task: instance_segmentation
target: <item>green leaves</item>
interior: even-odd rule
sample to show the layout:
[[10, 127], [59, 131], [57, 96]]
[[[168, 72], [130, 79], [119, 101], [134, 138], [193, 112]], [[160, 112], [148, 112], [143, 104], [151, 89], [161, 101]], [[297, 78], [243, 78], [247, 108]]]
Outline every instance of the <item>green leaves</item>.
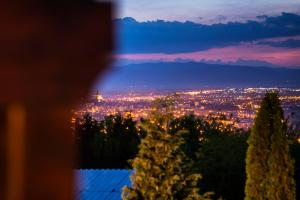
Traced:
[[164, 132], [157, 128], [153, 127], [147, 130], [147, 136], [141, 141], [140, 150], [137, 157], [133, 161], [133, 167], [135, 171], [131, 178], [132, 182], [132, 188], [126, 187], [124, 188], [122, 197], [127, 200], [134, 199], [156, 199], [160, 200], [179, 199], [210, 199], [211, 194], [200, 195], [198, 184], [202, 177], [200, 173], [195, 173], [194, 167], [196, 167], [194, 161], [186, 155], [183, 149], [186, 144], [185, 135], [190, 133], [186, 131], [180, 131], [175, 134]]
[[279, 98], [277, 93], [271, 92], [272, 93], [267, 93], [262, 102], [254, 123], [248, 142], [249, 145], [247, 153], [246, 164], [246, 168], [247, 178], [245, 191], [246, 195], [246, 200], [260, 200], [258, 199], [279, 200], [283, 199], [290, 200], [295, 200], [295, 183], [293, 178], [294, 170], [294, 166], [293, 161], [290, 156], [289, 148], [289, 144], [287, 136], [287, 126], [284, 117]]

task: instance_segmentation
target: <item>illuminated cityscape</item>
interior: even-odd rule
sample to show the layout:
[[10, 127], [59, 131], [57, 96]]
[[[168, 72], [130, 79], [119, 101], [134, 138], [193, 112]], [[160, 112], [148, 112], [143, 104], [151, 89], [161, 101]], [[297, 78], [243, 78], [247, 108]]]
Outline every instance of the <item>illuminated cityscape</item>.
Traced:
[[[176, 93], [178, 97], [174, 103], [173, 116], [178, 117], [188, 114], [193, 114], [199, 116], [207, 116], [208, 114], [215, 113], [224, 114], [236, 122], [238, 127], [247, 129], [251, 126], [257, 110], [258, 110], [260, 102], [266, 92], [267, 91], [274, 90], [278, 91], [281, 97], [282, 104], [286, 117], [289, 117], [291, 121], [300, 121], [300, 88], [226, 88], [224, 89], [204, 89], [185, 91], [177, 91]], [[130, 112], [135, 119], [146, 118], [150, 117], [153, 110], [153, 101], [156, 99], [163, 98], [176, 92], [172, 91], [145, 93], [121, 93], [111, 94], [103, 96], [97, 91], [96, 95], [92, 95], [90, 99], [86, 100], [74, 113], [75, 116], [73, 120], [77, 117], [83, 116], [86, 113], [90, 113], [95, 119], [103, 119], [105, 116], [118, 113], [123, 114]]]

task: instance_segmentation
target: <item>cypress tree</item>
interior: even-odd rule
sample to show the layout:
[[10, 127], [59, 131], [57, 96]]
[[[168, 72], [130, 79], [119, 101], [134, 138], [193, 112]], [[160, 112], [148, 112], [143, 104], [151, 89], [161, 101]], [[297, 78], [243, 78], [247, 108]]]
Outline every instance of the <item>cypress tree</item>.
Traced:
[[246, 168], [247, 178], [245, 190], [246, 195], [245, 199], [248, 200], [280, 200], [284, 199], [288, 200], [292, 200], [296, 199], [295, 194], [295, 183], [293, 177], [294, 168], [293, 167], [293, 161], [290, 156], [289, 149], [289, 145], [287, 135], [287, 126], [285, 121], [278, 94], [274, 92], [271, 92], [266, 94], [261, 104], [261, 106], [257, 114], [248, 142], [249, 147], [248, 147], [246, 159]]
[[182, 148], [185, 144], [184, 135], [187, 133], [183, 131], [173, 135], [167, 132], [163, 132], [158, 129], [153, 129], [148, 131], [147, 135], [142, 141], [138, 155], [133, 161], [133, 167], [135, 171], [131, 178], [132, 184], [132, 188], [126, 187], [123, 190], [122, 198], [127, 200], [136, 199], [166, 200], [173, 199], [200, 199], [198, 200], [210, 199], [210, 192], [203, 195], [199, 194], [198, 182], [201, 178], [201, 175], [194, 170], [195, 164], [188, 156], [186, 156]]

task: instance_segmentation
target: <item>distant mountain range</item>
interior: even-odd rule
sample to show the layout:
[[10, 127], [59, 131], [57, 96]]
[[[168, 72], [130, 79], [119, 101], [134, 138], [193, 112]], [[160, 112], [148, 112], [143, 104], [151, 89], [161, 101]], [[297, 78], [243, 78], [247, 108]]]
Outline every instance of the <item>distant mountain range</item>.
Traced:
[[[257, 60], [248, 60], [239, 58], [235, 61], [231, 61], [225, 62], [221, 60], [209, 60], [201, 59], [199, 62], [207, 64], [227, 65], [250, 66], [253, 67], [262, 67], [260, 66], [268, 67], [272, 67], [279, 68], [283, 66], [276, 65], [265, 61]], [[161, 63], [170, 62], [172, 61], [159, 60], [155, 60], [151, 59], [147, 60], [141, 60], [121, 59], [117, 59], [116, 61], [116, 65], [118, 66], [122, 66], [131, 64], [156, 63]], [[180, 58], [176, 59], [172, 62], [182, 63], [193, 62], [198, 62], [191, 59], [183, 59]]]
[[279, 68], [265, 67], [254, 67], [234, 65], [211, 64], [196, 62], [175, 62], [165, 63], [147, 63], [131, 64], [119, 67], [115, 67], [111, 73], [104, 82], [103, 90], [110, 91], [127, 91], [134, 90], [138, 91], [149, 90], [154, 90], [191, 89], [209, 87], [300, 87], [300, 69]]

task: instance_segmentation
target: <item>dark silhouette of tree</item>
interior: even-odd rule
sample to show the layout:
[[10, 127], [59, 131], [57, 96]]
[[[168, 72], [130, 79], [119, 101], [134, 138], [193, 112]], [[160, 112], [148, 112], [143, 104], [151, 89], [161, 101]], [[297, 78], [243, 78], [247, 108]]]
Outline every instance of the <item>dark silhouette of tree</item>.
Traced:
[[78, 168], [122, 168], [129, 167], [128, 160], [134, 158], [138, 151], [138, 146], [140, 142], [140, 136], [139, 131], [136, 125], [136, 121], [133, 121], [132, 115], [121, 116], [120, 114], [107, 116], [104, 120], [100, 121], [95, 120], [91, 116], [87, 114], [82, 119], [78, 119], [75, 128], [76, 142], [79, 153], [78, 152], [79, 157]]
[[195, 169], [197, 172], [202, 174], [203, 178], [201, 181], [200, 186], [204, 191], [214, 191], [217, 198], [221, 196], [226, 199], [244, 199], [244, 187], [245, 177], [244, 167], [245, 165], [245, 156], [247, 147], [246, 140], [248, 136], [247, 132], [235, 127], [233, 123], [223, 123], [229, 121], [226, 116], [219, 114], [211, 114], [206, 117], [198, 117], [194, 115], [188, 115], [174, 119], [170, 124], [170, 133], [175, 134], [179, 131], [185, 130], [189, 132], [185, 136], [185, 140], [187, 144], [183, 150], [185, 151], [186, 155], [195, 161], [197, 167]]
[[257, 200], [261, 199], [278, 200], [284, 199], [289, 200], [296, 200], [295, 193], [294, 170], [293, 161], [290, 156], [286, 122], [284, 118], [278, 94], [274, 92], [271, 92], [266, 94], [261, 104], [261, 106], [257, 114], [248, 142], [249, 146], [247, 151], [246, 166], [247, 180], [245, 190], [246, 195], [245, 200]]
[[294, 140], [290, 147], [291, 153], [292, 158], [296, 161], [295, 162], [294, 168], [295, 166], [294, 174], [294, 178], [296, 182], [296, 197], [299, 198], [300, 196], [300, 155], [300, 144], [299, 142]]
[[246, 132], [242, 134], [225, 134], [221, 132], [211, 135], [206, 137], [206, 138], [201, 144], [202, 159], [200, 160], [199, 165], [200, 171], [203, 177], [199, 187], [205, 191], [214, 191], [216, 197], [222, 197], [228, 200], [244, 199], [244, 192], [246, 176], [245, 171], [245, 157], [247, 148], [247, 144], [246, 142], [248, 135]]
[[78, 154], [78, 162], [80, 167], [85, 168], [89, 168], [97, 161], [94, 159], [93, 152], [94, 152], [93, 145], [94, 139], [96, 135], [100, 133], [100, 128], [98, 122], [92, 118], [89, 114], [86, 114], [82, 119], [78, 119], [76, 120], [75, 129], [75, 141], [77, 146]]
[[203, 139], [204, 135], [204, 121], [200, 118], [195, 117], [197, 116], [191, 115], [187, 115], [182, 117], [171, 120], [169, 132], [172, 134], [177, 134], [178, 131], [184, 130], [189, 132], [183, 136], [187, 137], [185, 139], [185, 140], [187, 144], [184, 150], [187, 155], [192, 159], [196, 160], [197, 159], [197, 155], [196, 155], [200, 148], [200, 142], [202, 137]]

